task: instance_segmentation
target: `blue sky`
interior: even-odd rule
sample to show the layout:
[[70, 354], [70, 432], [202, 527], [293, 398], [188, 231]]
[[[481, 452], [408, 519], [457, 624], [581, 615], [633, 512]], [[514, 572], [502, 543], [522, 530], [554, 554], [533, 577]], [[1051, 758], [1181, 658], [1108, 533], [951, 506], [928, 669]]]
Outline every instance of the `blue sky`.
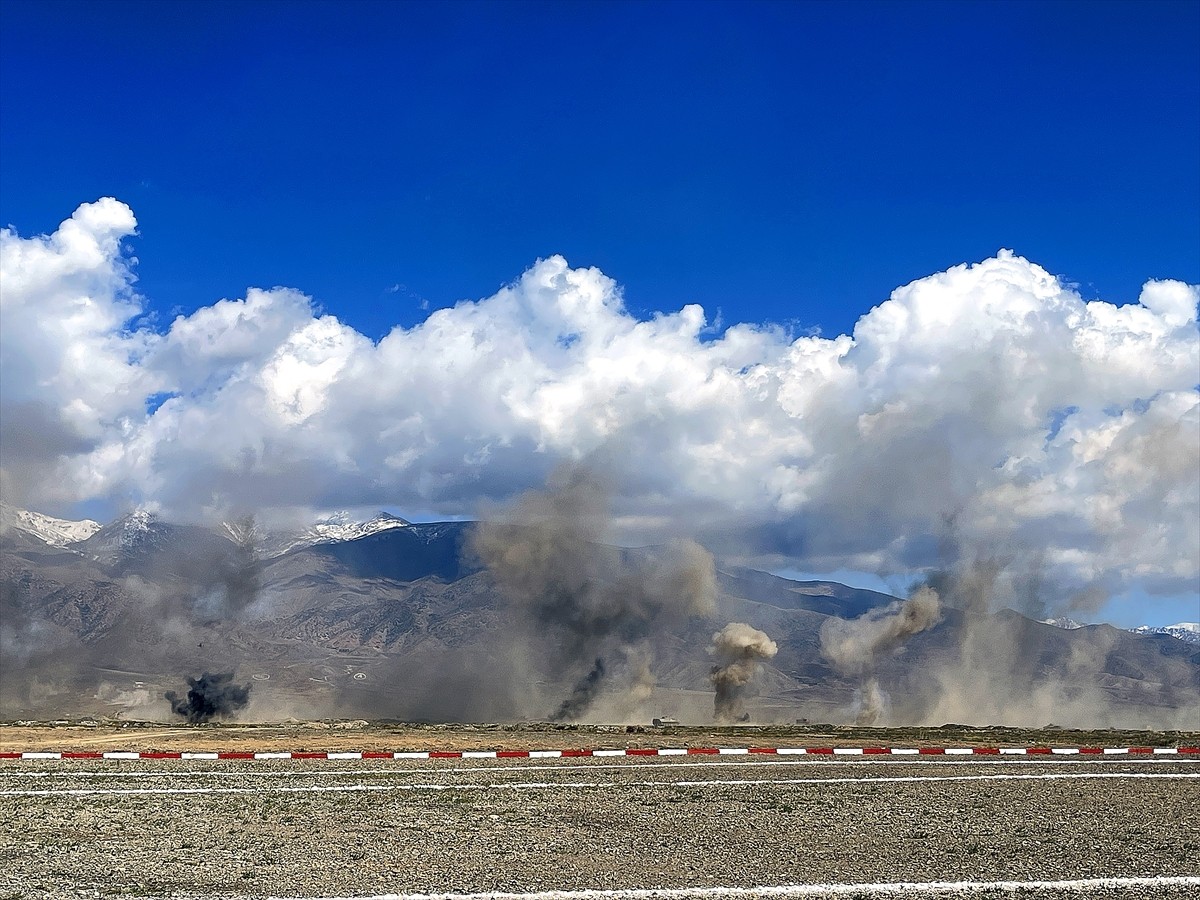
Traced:
[[[30, 485], [25, 504], [51, 512], [120, 508], [149, 500], [194, 517], [255, 509], [328, 510], [334, 503], [432, 517], [465, 516], [539, 482], [555, 460], [586, 457], [611, 466], [633, 531], [676, 517], [705, 530], [722, 520], [764, 537], [752, 561], [784, 572], [823, 572], [871, 586], [904, 584], [932, 565], [945, 520], [957, 520], [966, 539], [1021, 557], [1058, 558], [1082, 598], [1116, 590], [1125, 601], [1077, 613], [1132, 623], [1196, 618], [1200, 546], [1194, 546], [1195, 290], [1200, 278], [1200, 3], [88, 3], [5, 0], [0, 15], [0, 220], [32, 248], [81, 205], [109, 196], [122, 202], [80, 212], [97, 318], [61, 334], [45, 322], [71, 312], [69, 291], [8, 275], [6, 421], [40, 435], [61, 467], [48, 469], [8, 448], [9, 484]], [[851, 335], [856, 347], [832, 340], [788, 347], [793, 337]], [[838, 505], [851, 496], [870, 515], [854, 521]], [[140, 300], [130, 305], [122, 274], [133, 271]], [[925, 279], [870, 317], [897, 287]], [[492, 372], [511, 379], [489, 395]], [[705, 325], [681, 309], [702, 305]]]
[[28, 3], [6, 0], [1, 34], [0, 220], [24, 234], [50, 230], [80, 202], [112, 194], [132, 206], [139, 219], [140, 289], [164, 315], [243, 294], [248, 286], [294, 285], [371, 337], [423, 317], [422, 309], [487, 296], [538, 258], [560, 252], [574, 265], [597, 265], [622, 284], [634, 310], [672, 310], [693, 301], [729, 321], [779, 321], [836, 335], [901, 283], [1009, 247], [1080, 285], [1084, 294], [1129, 303], [1147, 277], [1200, 280], [1200, 77], [1197, 73], [1200, 8], [1194, 3], [694, 3]]

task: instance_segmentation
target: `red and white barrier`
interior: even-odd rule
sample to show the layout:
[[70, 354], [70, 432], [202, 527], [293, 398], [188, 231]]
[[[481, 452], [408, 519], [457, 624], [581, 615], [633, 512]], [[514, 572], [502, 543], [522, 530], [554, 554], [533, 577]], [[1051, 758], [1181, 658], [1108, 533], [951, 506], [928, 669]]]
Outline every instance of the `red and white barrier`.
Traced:
[[1168, 747], [1033, 747], [777, 747], [720, 748], [710, 747], [534, 750], [323, 751], [0, 751], [0, 760], [146, 760], [403, 760], [426, 759], [518, 759], [711, 755], [773, 755], [837, 757], [846, 756], [1013, 756], [1133, 755], [1143, 756], [1200, 755], [1200, 746]]

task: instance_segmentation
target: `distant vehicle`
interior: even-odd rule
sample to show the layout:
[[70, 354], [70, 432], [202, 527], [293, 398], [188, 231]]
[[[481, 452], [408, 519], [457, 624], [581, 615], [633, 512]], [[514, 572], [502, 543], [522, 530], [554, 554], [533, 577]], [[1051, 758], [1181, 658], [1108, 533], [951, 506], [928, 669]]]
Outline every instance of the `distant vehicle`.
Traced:
[[652, 719], [652, 724], [654, 727], [675, 726], [680, 724], [677, 719], [670, 717], [660, 717]]

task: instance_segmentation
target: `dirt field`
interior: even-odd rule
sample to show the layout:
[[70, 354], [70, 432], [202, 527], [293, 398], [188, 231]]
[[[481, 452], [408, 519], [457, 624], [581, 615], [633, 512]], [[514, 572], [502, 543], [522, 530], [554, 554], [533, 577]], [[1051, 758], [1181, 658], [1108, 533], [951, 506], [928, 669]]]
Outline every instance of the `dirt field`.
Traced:
[[[837, 760], [741, 757], [331, 761], [6, 761], [0, 764], [0, 898], [207, 897], [215, 898], [360, 896], [402, 892], [660, 889], [740, 887], [810, 884], [1200, 877], [1200, 761], [1188, 758], [1007, 758]], [[1193, 897], [1199, 885], [1174, 886], [1161, 881], [1139, 886], [1087, 887], [1083, 897]], [[513, 745], [509, 735], [419, 732], [425, 747]], [[189, 730], [152, 739], [199, 746]], [[962, 888], [972, 896], [1013, 896], [1010, 891]], [[1023, 890], [1022, 896], [1062, 896], [1060, 888]], [[518, 735], [532, 744], [547, 746], [548, 732]], [[570, 743], [594, 744], [591, 734], [572, 733]], [[375, 736], [392, 744], [410, 731]]]
[[314, 722], [272, 725], [217, 724], [186, 726], [104, 721], [83, 724], [79, 722], [0, 724], [0, 751], [143, 750], [259, 750], [334, 751], [357, 750], [456, 750], [732, 746], [1031, 746], [1200, 746], [1200, 732], [1159, 732], [1104, 730], [978, 728], [951, 726], [936, 728], [874, 728], [821, 725], [797, 726], [665, 727], [531, 724], [513, 725], [424, 725], [354, 722]]

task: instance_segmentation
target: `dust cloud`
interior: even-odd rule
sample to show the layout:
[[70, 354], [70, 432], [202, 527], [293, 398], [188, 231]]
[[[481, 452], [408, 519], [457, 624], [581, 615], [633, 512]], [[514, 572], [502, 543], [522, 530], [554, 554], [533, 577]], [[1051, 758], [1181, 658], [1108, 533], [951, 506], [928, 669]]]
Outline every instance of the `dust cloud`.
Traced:
[[714, 702], [714, 718], [719, 722], [744, 721], [747, 717], [742, 707], [746, 688], [759, 668], [761, 661], [775, 657], [779, 647], [767, 634], [745, 623], [733, 622], [714, 634], [708, 652], [720, 662], [710, 672], [710, 680], [716, 691]]
[[[509, 507], [484, 517], [473, 532], [471, 548], [509, 604], [518, 643], [529, 650], [541, 675], [575, 683], [550, 716], [555, 720], [577, 721], [586, 717], [602, 693], [614, 693], [630, 706], [647, 697], [653, 684], [653, 641], [694, 617], [711, 616], [715, 610], [715, 566], [711, 553], [685, 538], [651, 548], [623, 549], [606, 544], [610, 532], [609, 493], [601, 478], [583, 467], [556, 471], [545, 490], [529, 491]], [[591, 661], [586, 671], [579, 671], [582, 660]]]
[[899, 601], [881, 609], [872, 610], [855, 619], [829, 618], [819, 631], [821, 652], [840, 672], [860, 678], [857, 724], [877, 724], [887, 711], [889, 697], [880, 684], [876, 673], [882, 661], [901, 648], [909, 637], [933, 627], [941, 620], [941, 605], [937, 592], [927, 586], [919, 589], [906, 601]]

